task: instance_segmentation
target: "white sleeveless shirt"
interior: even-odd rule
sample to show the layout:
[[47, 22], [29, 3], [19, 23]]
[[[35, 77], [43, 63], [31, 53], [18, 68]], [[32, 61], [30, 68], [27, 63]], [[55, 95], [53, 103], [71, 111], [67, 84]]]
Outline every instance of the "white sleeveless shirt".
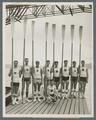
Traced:
[[30, 72], [30, 67], [27, 65], [25, 65], [24, 68], [24, 78], [30, 78], [31, 76], [31, 72], [30, 74], [31, 70]]
[[72, 77], [77, 77], [78, 75], [77, 67], [72, 67]]
[[86, 72], [87, 68], [85, 67], [80, 67], [80, 77], [87, 77], [87, 73]]
[[42, 68], [38, 67], [39, 68], [35, 67], [34, 72], [34, 78], [37, 79], [41, 79], [41, 69]]
[[50, 79], [51, 75], [50, 70], [51, 72], [51, 68], [50, 67], [46, 67], [46, 77]]
[[19, 67], [15, 67], [17, 68], [13, 68], [13, 82], [17, 82], [16, 83], [20, 82], [19, 77], [19, 71], [20, 71]]
[[62, 72], [64, 77], [68, 77], [69, 75], [69, 67], [67, 66], [65, 67], [64, 65], [63, 70]]
[[60, 72], [60, 68], [59, 67], [55, 67], [57, 68], [54, 68], [54, 77], [59, 77]]
[[48, 87], [48, 93], [50, 94], [54, 94], [56, 89], [55, 85], [51, 86], [50, 84]]

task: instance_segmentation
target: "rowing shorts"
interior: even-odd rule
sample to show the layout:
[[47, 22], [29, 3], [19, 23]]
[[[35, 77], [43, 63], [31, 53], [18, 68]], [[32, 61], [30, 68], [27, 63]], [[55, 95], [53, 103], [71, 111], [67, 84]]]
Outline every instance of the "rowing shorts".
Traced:
[[54, 77], [54, 82], [60, 82], [60, 78], [58, 77]]
[[85, 77], [80, 77], [80, 81], [85, 82], [87, 82], [87, 78]]
[[16, 86], [18, 87], [19, 85], [19, 83], [17, 83], [13, 82], [13, 87]]
[[72, 77], [72, 82], [77, 82], [78, 77]]
[[35, 85], [37, 83], [41, 84], [42, 80], [41, 82], [41, 79], [36, 79], [35, 77], [34, 81]]
[[26, 78], [24, 78], [24, 81], [30, 81], [30, 77]]
[[69, 80], [69, 77], [62, 77], [62, 80], [65, 81]]

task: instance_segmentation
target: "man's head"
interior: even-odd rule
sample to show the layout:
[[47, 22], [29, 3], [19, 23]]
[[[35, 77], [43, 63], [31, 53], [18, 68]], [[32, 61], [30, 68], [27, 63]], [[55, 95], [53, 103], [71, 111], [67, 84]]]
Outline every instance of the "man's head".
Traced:
[[38, 61], [36, 61], [36, 67], [39, 67], [40, 62]]
[[54, 63], [57, 68], [58, 65], [58, 61], [55, 61]]
[[28, 65], [29, 59], [27, 58], [25, 58], [25, 64]]
[[77, 66], [76, 65], [76, 61], [73, 61], [73, 67]]
[[49, 66], [50, 64], [50, 60], [46, 60], [46, 66]]
[[68, 64], [68, 60], [64, 60], [64, 66], [67, 66]]
[[81, 62], [82, 67], [83, 66], [85, 66], [85, 61], [83, 59]]
[[18, 61], [16, 60], [14, 60], [14, 67], [17, 67], [18, 63]]

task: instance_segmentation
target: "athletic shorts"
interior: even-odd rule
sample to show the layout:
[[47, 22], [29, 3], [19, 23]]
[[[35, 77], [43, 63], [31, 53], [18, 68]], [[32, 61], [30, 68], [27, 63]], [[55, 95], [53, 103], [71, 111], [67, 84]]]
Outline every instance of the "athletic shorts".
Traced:
[[71, 81], [72, 79], [72, 82], [77, 82], [78, 77], [72, 77]]
[[17, 83], [13, 82], [13, 86], [14, 86], [18, 87], [19, 85], [19, 83]]
[[60, 78], [58, 77], [54, 77], [54, 82], [59, 82], [60, 80]]
[[40, 84], [42, 82], [41, 79], [36, 79], [35, 77], [34, 82], [35, 84], [38, 83]]
[[85, 77], [80, 77], [80, 81], [85, 82], [87, 82], [87, 78]]
[[30, 78], [24, 78], [24, 81], [30, 81]]
[[62, 80], [65, 81], [69, 80], [69, 77], [62, 77]]

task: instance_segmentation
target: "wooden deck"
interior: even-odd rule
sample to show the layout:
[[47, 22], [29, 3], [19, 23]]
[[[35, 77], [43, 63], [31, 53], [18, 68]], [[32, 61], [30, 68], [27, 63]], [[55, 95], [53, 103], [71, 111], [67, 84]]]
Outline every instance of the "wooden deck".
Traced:
[[67, 99], [58, 99], [56, 103], [48, 103], [45, 101], [37, 102], [39, 101], [34, 102], [32, 101], [29, 103], [27, 102], [23, 104], [21, 103], [18, 105], [10, 105], [6, 107], [6, 114], [89, 114], [88, 109], [88, 108], [87, 104], [86, 99], [74, 98], [69, 99], [69, 98]]

